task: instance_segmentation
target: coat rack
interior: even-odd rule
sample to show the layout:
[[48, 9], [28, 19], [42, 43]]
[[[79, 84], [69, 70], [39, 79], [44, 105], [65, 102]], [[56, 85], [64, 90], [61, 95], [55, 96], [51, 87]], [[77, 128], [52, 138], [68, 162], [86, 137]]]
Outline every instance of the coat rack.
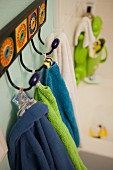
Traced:
[[0, 31], [0, 77], [4, 74], [17, 57], [29, 42], [34, 36], [37, 32], [42, 26], [45, 23], [46, 19], [47, 0], [39, 0], [41, 1], [36, 0], [31, 4], [22, 12], [8, 24], [1, 30]]

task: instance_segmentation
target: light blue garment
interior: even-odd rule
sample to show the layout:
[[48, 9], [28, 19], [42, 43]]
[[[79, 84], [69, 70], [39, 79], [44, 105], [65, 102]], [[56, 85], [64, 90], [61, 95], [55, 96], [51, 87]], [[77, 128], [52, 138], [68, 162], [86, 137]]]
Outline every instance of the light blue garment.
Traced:
[[60, 73], [59, 68], [56, 62], [53, 62], [53, 65], [48, 69], [43, 68], [41, 79], [41, 83], [46, 86], [49, 86], [52, 92], [56, 99], [59, 110], [60, 113], [63, 121], [69, 130], [78, 148], [80, 141], [78, 129], [77, 124], [75, 119], [74, 114], [72, 103], [66, 86], [64, 81]]

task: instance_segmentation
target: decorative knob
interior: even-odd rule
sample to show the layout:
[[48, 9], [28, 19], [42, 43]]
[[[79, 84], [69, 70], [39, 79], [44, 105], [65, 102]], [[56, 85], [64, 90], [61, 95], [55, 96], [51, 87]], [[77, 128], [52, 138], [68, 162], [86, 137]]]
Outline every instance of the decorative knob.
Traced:
[[35, 86], [37, 84], [40, 79], [40, 73], [39, 72], [35, 72], [32, 76], [29, 81], [30, 86]]
[[56, 49], [58, 46], [60, 42], [61, 41], [57, 38], [55, 40], [54, 38], [54, 42], [53, 40], [51, 47], [53, 48], [51, 49]]

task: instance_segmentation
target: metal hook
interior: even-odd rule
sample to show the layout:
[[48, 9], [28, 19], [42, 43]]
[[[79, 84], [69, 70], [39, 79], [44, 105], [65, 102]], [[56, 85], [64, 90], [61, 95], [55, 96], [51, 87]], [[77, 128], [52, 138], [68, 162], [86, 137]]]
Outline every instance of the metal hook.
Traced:
[[51, 57], [46, 57], [46, 54], [45, 53], [43, 54], [45, 59], [43, 65], [39, 68], [35, 70], [32, 70], [30, 69], [24, 64], [22, 56], [22, 52], [20, 52], [20, 62], [24, 69], [28, 71], [29, 72], [33, 72], [33, 73], [41, 71], [42, 68], [48, 68], [52, 65], [53, 61], [53, 58]]
[[46, 44], [42, 41], [41, 36], [41, 27], [38, 32], [38, 37], [40, 41], [43, 45]]
[[[47, 51], [46, 55], [50, 55], [53, 51], [53, 50], [57, 48], [60, 42], [61, 41], [57, 38], [55, 39], [54, 40], [51, 45], [51, 49], [52, 48], [48, 53]], [[31, 39], [31, 43], [33, 48], [38, 54], [43, 55], [43, 53], [37, 50], [36, 45], [35, 47], [34, 41], [35, 40]]]
[[[40, 74], [37, 72], [35, 72], [31, 77], [29, 81], [29, 85], [31, 85], [27, 88], [23, 88], [22, 87], [23, 91], [27, 91], [31, 89], [32, 87], [36, 85], [40, 78]], [[12, 81], [8, 70], [6, 70], [7, 77], [10, 83], [15, 89], [20, 90], [21, 88], [14, 84]]]
[[29, 72], [36, 72], [40, 71], [43, 67], [43, 65], [39, 68], [35, 70], [32, 70], [27, 67], [24, 63], [22, 57], [22, 52], [20, 52], [20, 60], [21, 64], [24, 68], [26, 70]]

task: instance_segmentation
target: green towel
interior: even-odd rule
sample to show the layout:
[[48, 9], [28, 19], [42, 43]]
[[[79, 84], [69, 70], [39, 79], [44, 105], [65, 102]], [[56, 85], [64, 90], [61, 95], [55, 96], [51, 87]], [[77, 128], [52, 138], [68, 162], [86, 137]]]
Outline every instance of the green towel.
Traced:
[[78, 154], [78, 151], [76, 145], [69, 132], [69, 131], [66, 126], [63, 122], [59, 112], [58, 107], [56, 101], [56, 100], [53, 95], [49, 87], [47, 86], [43, 86], [42, 84], [38, 84], [35, 90], [34, 96], [35, 100], [40, 101], [46, 104], [48, 107], [49, 112], [48, 113], [48, 118], [52, 125], [55, 129], [60, 138], [64, 145], [76, 170], [87, 170], [87, 169], [84, 165]]

